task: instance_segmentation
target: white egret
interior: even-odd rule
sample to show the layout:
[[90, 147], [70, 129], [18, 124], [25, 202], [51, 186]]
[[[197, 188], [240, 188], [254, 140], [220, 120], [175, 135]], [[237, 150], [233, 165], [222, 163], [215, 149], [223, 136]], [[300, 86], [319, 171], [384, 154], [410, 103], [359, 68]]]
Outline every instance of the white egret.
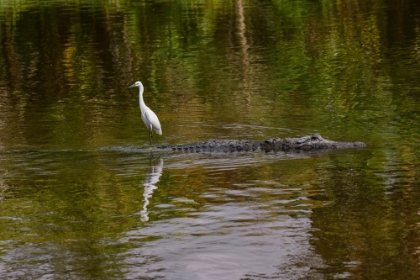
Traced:
[[162, 132], [161, 125], [157, 116], [149, 107], [147, 107], [143, 99], [143, 95], [144, 89], [143, 85], [139, 80], [132, 85], [128, 88], [139, 87], [139, 102], [141, 113], [141, 117], [144, 123], [149, 131], [150, 139], [150, 148], [152, 147], [153, 129], [158, 135], [162, 135]]

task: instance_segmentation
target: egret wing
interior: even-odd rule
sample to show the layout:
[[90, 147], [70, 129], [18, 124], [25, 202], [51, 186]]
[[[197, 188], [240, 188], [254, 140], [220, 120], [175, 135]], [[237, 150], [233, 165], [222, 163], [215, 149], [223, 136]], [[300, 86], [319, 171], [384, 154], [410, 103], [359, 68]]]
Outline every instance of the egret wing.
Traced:
[[156, 114], [149, 108], [147, 108], [142, 116], [142, 118], [148, 128], [152, 127], [152, 128], [157, 134], [162, 135], [161, 125], [159, 120]]

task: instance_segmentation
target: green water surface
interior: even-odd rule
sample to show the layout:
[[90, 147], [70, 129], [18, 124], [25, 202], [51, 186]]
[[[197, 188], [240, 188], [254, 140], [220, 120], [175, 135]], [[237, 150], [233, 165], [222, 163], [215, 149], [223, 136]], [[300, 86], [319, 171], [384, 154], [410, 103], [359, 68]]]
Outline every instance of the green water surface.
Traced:
[[[0, 279], [395, 279], [420, 279], [420, 268], [420, 5], [418, 1], [366, 0], [327, 1], [323, 0], [145, 1], [5, 1], [0, 2]], [[315, 133], [335, 141], [365, 141], [366, 149], [333, 151], [318, 154], [298, 153], [233, 153], [225, 154], [154, 151], [152, 159], [148, 148], [148, 133], [140, 117], [137, 89], [127, 88], [139, 79], [145, 86], [144, 101], [159, 117], [164, 135], [154, 139], [159, 146], [217, 139], [256, 139], [299, 137]]]

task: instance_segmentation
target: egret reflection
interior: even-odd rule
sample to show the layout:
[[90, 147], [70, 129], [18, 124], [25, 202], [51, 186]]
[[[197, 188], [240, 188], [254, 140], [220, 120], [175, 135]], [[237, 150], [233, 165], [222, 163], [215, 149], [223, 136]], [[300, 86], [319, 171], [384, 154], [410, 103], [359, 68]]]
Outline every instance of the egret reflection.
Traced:
[[149, 170], [146, 174], [144, 182], [144, 194], [143, 192], [144, 199], [144, 203], [142, 211], [140, 213], [142, 222], [143, 221], [147, 221], [149, 220], [147, 207], [149, 203], [149, 198], [151, 198], [154, 190], [158, 187], [154, 184], [157, 184], [162, 174], [163, 168], [164, 162], [163, 164], [163, 159], [159, 159], [159, 163], [156, 165], [151, 165], [150, 169]]

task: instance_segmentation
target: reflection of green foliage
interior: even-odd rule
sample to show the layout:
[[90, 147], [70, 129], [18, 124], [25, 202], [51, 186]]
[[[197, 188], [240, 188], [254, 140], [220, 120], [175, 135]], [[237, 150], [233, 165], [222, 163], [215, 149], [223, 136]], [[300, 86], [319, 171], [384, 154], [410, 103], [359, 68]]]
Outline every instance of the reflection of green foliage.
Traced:
[[[70, 7], [63, 14], [64, 4], [60, 1], [46, 1], [39, 3], [28, 1], [6, 1], [1, 10], [2, 27], [0, 31], [3, 43], [0, 47], [1, 78], [7, 82], [11, 90], [34, 91], [40, 96], [38, 103], [45, 107], [45, 121], [53, 117], [67, 122], [75, 133], [72, 142], [76, 145], [86, 145], [77, 141], [87, 134], [104, 135], [112, 131], [96, 131], [91, 121], [100, 123], [110, 119], [127, 124], [127, 134], [131, 134], [138, 120], [119, 114], [121, 107], [104, 112], [100, 102], [122, 105], [132, 115], [136, 114], [135, 93], [124, 88], [134, 80], [142, 78], [146, 86], [148, 103], [153, 107], [166, 105], [179, 113], [175, 119], [161, 108], [156, 110], [163, 121], [171, 128], [174, 121], [193, 114], [186, 105], [198, 102], [206, 111], [196, 117], [199, 122], [204, 115], [211, 122], [230, 121], [261, 124], [273, 127], [283, 127], [285, 118], [307, 115], [298, 125], [304, 131], [314, 131], [313, 122], [319, 124], [315, 129], [334, 132], [334, 127], [346, 127], [356, 139], [363, 136], [364, 126], [379, 132], [385, 128], [380, 125], [370, 126], [381, 116], [373, 116], [388, 106], [391, 98], [387, 92], [389, 80], [387, 69], [381, 69], [384, 31], [381, 22], [384, 16], [376, 1], [371, 1], [372, 11], [363, 4], [364, 13], [358, 13], [350, 3], [342, 4], [326, 1], [316, 4], [309, 1], [282, 1], [262, 5], [247, 1], [243, 7], [221, 1], [160, 1], [156, 2], [102, 1], [88, 1], [79, 6], [78, 2], [65, 4]], [[66, 131], [58, 121], [46, 134], [57, 140], [64, 137], [53, 131]], [[12, 103], [27, 104], [31, 96], [19, 94]], [[231, 105], [245, 114], [239, 115], [231, 113]], [[366, 96], [370, 101], [367, 107], [359, 97]], [[243, 9], [243, 23], [238, 11]], [[94, 138], [91, 142], [102, 141]]]
[[[351, 246], [370, 246], [394, 238], [392, 243], [380, 246], [386, 253], [387, 260], [395, 261], [394, 255], [404, 250], [396, 247], [397, 240], [404, 236], [404, 222], [413, 225], [419, 219], [410, 215], [400, 222], [398, 208], [408, 201], [411, 212], [419, 206], [416, 200], [398, 196], [387, 198], [381, 186], [383, 178], [377, 174], [392, 168], [388, 163], [393, 161], [411, 164], [413, 168], [401, 172], [409, 178], [418, 178], [416, 171], [419, 132], [418, 85], [412, 82], [418, 80], [420, 30], [418, 21], [404, 23], [404, 10], [410, 4], [397, 2], [392, 9], [383, 0], [329, 1], [295, 1], [291, 0], [253, 1], [207, 1], [1, 1], [0, 13], [0, 150], [6, 150], [16, 145], [59, 150], [95, 149], [101, 146], [148, 142], [140, 119], [136, 92], [126, 88], [140, 78], [146, 86], [145, 100], [158, 114], [164, 128], [165, 141], [173, 142], [222, 137], [243, 138], [273, 136], [285, 137], [317, 132], [335, 140], [361, 140], [373, 143], [394, 143], [395, 149], [387, 154], [379, 150], [356, 157], [329, 158], [333, 167], [322, 174], [328, 198], [335, 203], [313, 213], [316, 227], [326, 230], [317, 235], [335, 240], [339, 252], [328, 254], [328, 248], [316, 245], [327, 261], [341, 260]], [[44, 177], [28, 171], [26, 175], [35, 181], [9, 184], [13, 191], [0, 205], [4, 217], [30, 217], [23, 222], [30, 228], [36, 229], [37, 235], [28, 236], [12, 227], [16, 222], [8, 222], [0, 228], [4, 241], [18, 235], [28, 243], [50, 242], [72, 248], [72, 239], [86, 239], [85, 247], [73, 250], [86, 255], [120, 253], [125, 245], [116, 245], [111, 249], [100, 243], [107, 238], [114, 238], [138, 225], [138, 217], [129, 216], [143, 207], [141, 177], [132, 176], [130, 183], [118, 177], [92, 153], [72, 155], [42, 155], [54, 165], [57, 174]], [[170, 205], [172, 197], [183, 197], [197, 203], [190, 207], [199, 211], [207, 201], [199, 195], [211, 183], [207, 172], [195, 167], [192, 177], [179, 178], [177, 174], [164, 174], [160, 187], [154, 194], [155, 201]], [[253, 179], [268, 176], [288, 185], [317, 180], [312, 177], [320, 168], [317, 160], [307, 160], [306, 173], [301, 171], [302, 163], [290, 166], [284, 163], [252, 171]], [[234, 174], [223, 172], [219, 188], [232, 185], [252, 172], [244, 168]], [[187, 216], [190, 210], [170, 210], [150, 214], [151, 221], [167, 218]], [[356, 162], [355, 169], [367, 166], [376, 172], [357, 173], [345, 163]], [[220, 129], [225, 124], [238, 124], [239, 130]], [[272, 129], [267, 132], [249, 128], [253, 125]], [[349, 250], [359, 259], [369, 259], [355, 250]], [[312, 205], [322, 207], [324, 203], [313, 200]], [[259, 195], [258, 199], [269, 200], [269, 195]], [[368, 214], [359, 218], [360, 208]], [[217, 203], [223, 203], [226, 197], [218, 197]], [[108, 156], [117, 162], [121, 158]], [[397, 220], [398, 227], [391, 226]]]

